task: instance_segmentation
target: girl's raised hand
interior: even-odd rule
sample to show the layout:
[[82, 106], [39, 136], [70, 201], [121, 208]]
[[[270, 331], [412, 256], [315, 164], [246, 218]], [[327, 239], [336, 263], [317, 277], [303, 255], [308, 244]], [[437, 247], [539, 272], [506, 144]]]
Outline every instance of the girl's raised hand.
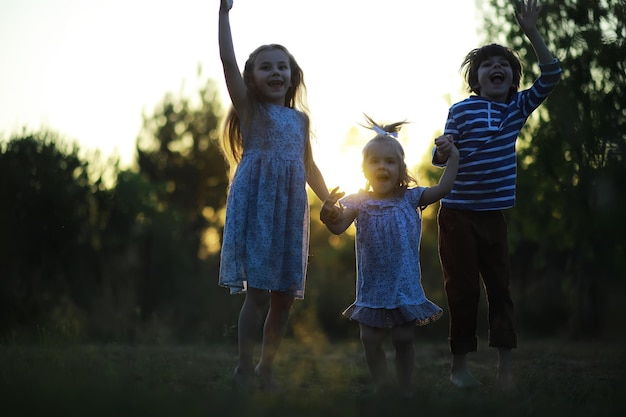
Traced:
[[221, 1], [220, 8], [221, 10], [225, 10], [228, 11], [232, 8], [233, 4], [233, 0], [219, 0]]
[[519, 10], [515, 10], [515, 14], [517, 21], [524, 33], [529, 33], [529, 31], [536, 29], [537, 20], [540, 13], [542, 9], [542, 7], [537, 0], [521, 0]]

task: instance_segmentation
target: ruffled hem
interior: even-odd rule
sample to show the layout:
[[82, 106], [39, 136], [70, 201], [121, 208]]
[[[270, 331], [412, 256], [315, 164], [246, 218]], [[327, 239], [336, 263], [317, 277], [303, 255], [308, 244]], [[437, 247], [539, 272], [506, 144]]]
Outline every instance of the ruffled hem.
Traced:
[[419, 305], [403, 305], [393, 309], [363, 307], [355, 304], [351, 305], [341, 314], [350, 319], [371, 327], [382, 328], [389, 328], [415, 321], [415, 326], [424, 326], [439, 319], [443, 315], [443, 310], [435, 304], [427, 300], [426, 302]]

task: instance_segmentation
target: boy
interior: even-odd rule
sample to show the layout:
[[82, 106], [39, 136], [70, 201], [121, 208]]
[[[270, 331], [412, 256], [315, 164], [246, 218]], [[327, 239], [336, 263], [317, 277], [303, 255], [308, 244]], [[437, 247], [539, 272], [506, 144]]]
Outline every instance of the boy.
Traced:
[[[536, 0], [521, 1], [520, 11], [516, 11], [517, 21], [535, 50], [542, 74], [529, 89], [518, 92], [522, 73], [522, 65], [516, 54], [508, 48], [495, 44], [488, 45], [472, 50], [465, 58], [461, 67], [469, 89], [474, 95], [450, 107], [444, 133], [452, 135], [454, 139], [448, 146], [456, 146], [460, 153], [459, 170], [452, 192], [442, 200], [438, 216], [439, 232], [439, 251], [450, 315], [449, 345], [452, 354], [450, 382], [463, 389], [481, 384], [468, 369], [466, 354], [477, 350], [476, 329], [481, 277], [487, 295], [489, 310], [489, 346], [498, 349], [497, 379], [502, 389], [507, 393], [515, 390], [511, 362], [512, 349], [517, 347], [517, 336], [514, 325], [513, 304], [509, 288], [509, 260], [507, 228], [502, 210], [513, 207], [515, 200], [516, 161], [515, 142], [528, 117], [547, 98], [558, 82], [562, 72], [559, 63], [548, 49], [536, 26], [541, 7]], [[449, 151], [446, 146], [440, 146], [433, 154], [433, 165], [444, 165]]]

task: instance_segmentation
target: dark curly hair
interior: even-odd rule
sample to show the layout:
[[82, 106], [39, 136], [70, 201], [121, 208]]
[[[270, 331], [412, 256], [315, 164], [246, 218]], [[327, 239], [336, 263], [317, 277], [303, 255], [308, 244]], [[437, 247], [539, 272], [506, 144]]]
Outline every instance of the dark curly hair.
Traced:
[[518, 91], [521, 80], [523, 68], [522, 62], [517, 53], [507, 47], [494, 43], [474, 49], [466, 55], [460, 68], [467, 83], [468, 90], [480, 96], [480, 86], [478, 82], [478, 69], [483, 61], [495, 56], [499, 56], [505, 58], [509, 63], [511, 67], [513, 75], [513, 79], [507, 100], [510, 100], [514, 94]]

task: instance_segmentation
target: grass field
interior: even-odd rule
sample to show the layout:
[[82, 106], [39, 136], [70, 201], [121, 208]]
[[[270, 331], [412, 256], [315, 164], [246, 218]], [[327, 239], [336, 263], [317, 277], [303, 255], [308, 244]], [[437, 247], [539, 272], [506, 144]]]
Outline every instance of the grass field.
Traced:
[[[286, 339], [279, 354], [275, 370], [282, 388], [281, 394], [268, 395], [261, 393], [242, 394], [231, 390], [231, 378], [236, 359], [236, 346], [142, 346], [138, 347], [103, 345], [93, 346], [0, 346], [0, 414], [5, 417], [38, 415], [71, 416], [240, 416], [402, 416], [585, 416], [589, 417], [626, 415], [626, 352], [619, 343], [574, 343], [557, 340], [524, 341], [515, 352], [515, 364], [519, 393], [513, 397], [500, 394], [494, 380], [496, 354], [493, 349], [481, 346], [479, 351], [469, 357], [474, 374], [484, 383], [482, 387], [471, 390], [457, 390], [448, 381], [448, 353], [445, 341], [416, 342], [415, 398], [403, 399], [391, 390], [374, 394], [370, 391], [369, 378], [358, 340], [353, 343], [298, 343]], [[388, 349], [390, 369], [393, 369], [391, 349]]]

